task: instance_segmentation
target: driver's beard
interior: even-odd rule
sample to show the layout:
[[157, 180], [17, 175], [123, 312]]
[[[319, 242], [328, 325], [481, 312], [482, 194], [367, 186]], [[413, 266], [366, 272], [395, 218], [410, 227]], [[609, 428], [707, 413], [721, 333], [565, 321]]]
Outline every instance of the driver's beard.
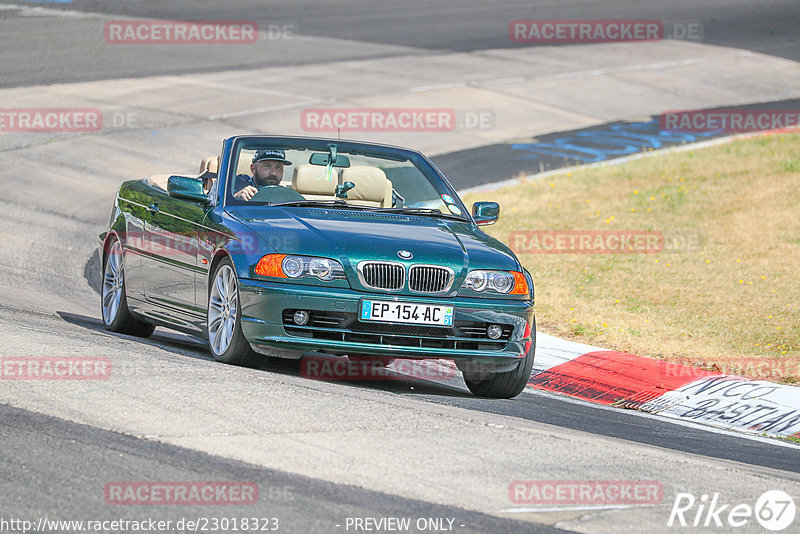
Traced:
[[262, 177], [257, 172], [253, 179], [258, 187], [263, 187], [269, 185], [276, 185], [281, 181], [276, 177], [270, 176], [266, 176]]

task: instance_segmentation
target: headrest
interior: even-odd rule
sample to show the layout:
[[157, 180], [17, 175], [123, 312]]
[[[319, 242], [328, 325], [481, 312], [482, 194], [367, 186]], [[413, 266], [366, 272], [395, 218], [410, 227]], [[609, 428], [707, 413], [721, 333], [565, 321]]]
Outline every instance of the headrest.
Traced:
[[199, 175], [201, 175], [207, 171], [211, 173], [217, 173], [219, 166], [219, 156], [210, 156], [205, 158], [201, 161]]
[[251, 173], [250, 167], [251, 165], [251, 157], [244, 157], [245, 155], [244, 153], [240, 154], [240, 155], [236, 171], [237, 175], [241, 174], [245, 174], [250, 175]]
[[326, 177], [327, 167], [319, 166], [308, 164], [297, 165], [293, 172], [292, 188], [299, 193], [303, 194], [331, 196], [335, 196], [336, 187], [338, 183], [338, 173], [336, 169], [332, 169], [332, 176], [329, 182]]
[[342, 184], [348, 181], [355, 183], [355, 187], [346, 193], [348, 200], [361, 200], [375, 202], [383, 202], [386, 195], [387, 183], [387, 179], [384, 171], [376, 167], [364, 166], [353, 166], [343, 170], [340, 182]]

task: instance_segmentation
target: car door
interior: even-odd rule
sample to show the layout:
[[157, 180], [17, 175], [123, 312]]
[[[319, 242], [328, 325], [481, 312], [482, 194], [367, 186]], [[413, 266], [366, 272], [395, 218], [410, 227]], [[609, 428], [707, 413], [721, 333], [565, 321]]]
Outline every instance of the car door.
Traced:
[[144, 233], [149, 248], [142, 256], [142, 269], [145, 297], [151, 305], [151, 313], [161, 319], [192, 330], [200, 330], [204, 317], [195, 300], [195, 285], [198, 267], [198, 241], [205, 210], [200, 204], [170, 197], [165, 190], [156, 190], [152, 197], [152, 203], [148, 205]]
[[144, 298], [144, 287], [142, 276], [141, 257], [145, 248], [144, 233], [144, 228], [146, 216], [146, 206], [150, 204], [151, 200], [152, 189], [143, 180], [128, 182], [122, 186], [118, 194], [118, 206], [125, 222], [124, 229], [119, 236], [123, 247], [123, 259], [126, 295], [128, 299], [128, 305], [131, 310], [137, 311]]

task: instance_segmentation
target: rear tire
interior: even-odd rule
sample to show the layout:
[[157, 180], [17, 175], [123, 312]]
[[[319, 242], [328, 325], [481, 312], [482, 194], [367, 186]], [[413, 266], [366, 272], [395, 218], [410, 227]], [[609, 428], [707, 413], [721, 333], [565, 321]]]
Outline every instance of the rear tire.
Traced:
[[472, 373], [466, 368], [462, 370], [465, 382], [470, 391], [477, 396], [496, 398], [514, 398], [523, 391], [529, 380], [533, 364], [536, 345], [536, 331], [534, 318], [531, 331], [532, 342], [530, 350], [521, 360], [517, 368], [511, 371], [490, 373]]
[[241, 311], [238, 289], [238, 280], [231, 261], [227, 256], [219, 262], [214, 271], [209, 289], [209, 295], [207, 317], [207, 324], [209, 348], [215, 360], [219, 362], [247, 367], [256, 367], [260, 362], [260, 358], [247, 341], [241, 329]]
[[149, 337], [155, 329], [154, 325], [138, 319], [132, 315], [127, 305], [127, 300], [125, 286], [122, 246], [118, 238], [114, 237], [109, 241], [108, 250], [103, 265], [103, 276], [101, 290], [101, 314], [105, 330], [142, 337]]

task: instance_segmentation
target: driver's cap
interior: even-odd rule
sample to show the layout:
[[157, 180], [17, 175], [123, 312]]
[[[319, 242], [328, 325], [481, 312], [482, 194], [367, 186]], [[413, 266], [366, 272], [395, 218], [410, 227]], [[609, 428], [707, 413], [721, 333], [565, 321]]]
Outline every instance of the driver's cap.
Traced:
[[252, 162], [255, 163], [259, 161], [269, 160], [282, 162], [285, 165], [292, 165], [292, 163], [285, 159], [285, 153], [283, 150], [273, 149], [266, 149], [264, 150], [259, 150], [253, 158]]

